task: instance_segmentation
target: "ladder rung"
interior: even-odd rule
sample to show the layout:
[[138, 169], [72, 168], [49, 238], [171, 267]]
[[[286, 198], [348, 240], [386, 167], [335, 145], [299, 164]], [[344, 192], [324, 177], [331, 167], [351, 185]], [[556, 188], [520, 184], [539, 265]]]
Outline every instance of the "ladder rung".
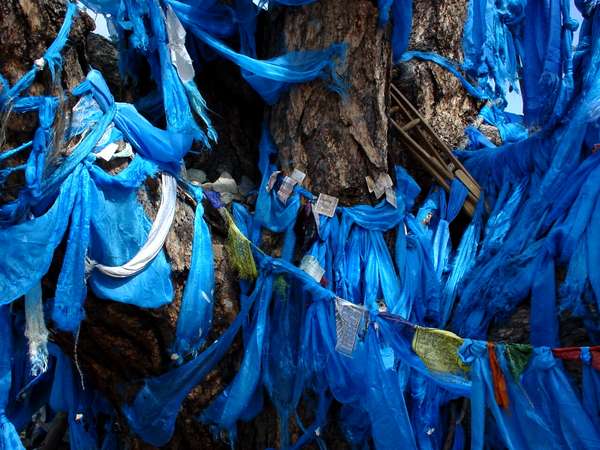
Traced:
[[412, 120], [407, 124], [402, 127], [403, 131], [405, 131], [405, 132], [411, 129], [420, 123], [422, 121], [418, 118], [416, 118]]

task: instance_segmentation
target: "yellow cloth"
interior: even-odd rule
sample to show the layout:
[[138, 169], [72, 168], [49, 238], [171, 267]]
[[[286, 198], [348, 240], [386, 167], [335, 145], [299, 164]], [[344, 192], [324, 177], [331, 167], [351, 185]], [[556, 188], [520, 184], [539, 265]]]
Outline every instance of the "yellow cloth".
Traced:
[[429, 369], [433, 371], [454, 373], [459, 372], [463, 372], [467, 369], [458, 356], [458, 350], [464, 340], [450, 331], [431, 328], [417, 327], [412, 342], [413, 351], [418, 355]]
[[226, 247], [232, 265], [237, 271], [241, 279], [251, 280], [257, 278], [257, 270], [252, 251], [251, 243], [238, 228], [226, 208], [222, 207], [219, 211], [227, 224], [228, 232]]

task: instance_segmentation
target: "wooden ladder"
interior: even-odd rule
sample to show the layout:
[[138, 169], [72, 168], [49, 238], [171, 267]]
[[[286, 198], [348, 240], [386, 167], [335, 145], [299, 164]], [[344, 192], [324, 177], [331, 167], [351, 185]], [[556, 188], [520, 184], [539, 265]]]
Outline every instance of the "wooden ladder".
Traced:
[[402, 140], [407, 148], [439, 184], [449, 191], [452, 179], [457, 178], [467, 187], [468, 195], [463, 207], [468, 214], [472, 216], [481, 191], [479, 185], [455, 156], [450, 149], [437, 135], [416, 109], [400, 91], [392, 83], [390, 92], [391, 100], [391, 107], [389, 119], [394, 128], [398, 131]]

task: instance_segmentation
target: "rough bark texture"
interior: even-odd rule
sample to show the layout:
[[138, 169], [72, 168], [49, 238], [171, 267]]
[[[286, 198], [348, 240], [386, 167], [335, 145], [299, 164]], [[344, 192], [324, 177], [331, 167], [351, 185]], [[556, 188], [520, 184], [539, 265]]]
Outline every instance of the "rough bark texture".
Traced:
[[[446, 70], [431, 62], [413, 60], [398, 65], [395, 78], [400, 83], [402, 90], [430, 123], [439, 135], [452, 147], [457, 146], [462, 139], [464, 127], [473, 119], [477, 112], [477, 102], [470, 97], [456, 78]], [[413, 27], [409, 45], [410, 50], [432, 51], [455, 61], [462, 61], [462, 32], [467, 13], [468, 2], [461, 0], [419, 0], [414, 2]]]
[[390, 45], [384, 29], [378, 27], [378, 10], [373, 2], [366, 0], [350, 1], [321, 1], [302, 8], [282, 9], [274, 19], [282, 31], [275, 34], [276, 41], [281, 43], [281, 50], [292, 50], [322, 48], [336, 42], [348, 43], [347, 61], [339, 70], [349, 85], [347, 96], [343, 98], [327, 90], [324, 83], [311, 83], [294, 89], [271, 110], [271, 131], [280, 151], [279, 158], [284, 171], [297, 168], [307, 173], [306, 185], [315, 192], [322, 192], [339, 197], [342, 203], [351, 204], [368, 199], [365, 181], [365, 175], [375, 176], [387, 170], [387, 139], [388, 127], [386, 104], [390, 65]]

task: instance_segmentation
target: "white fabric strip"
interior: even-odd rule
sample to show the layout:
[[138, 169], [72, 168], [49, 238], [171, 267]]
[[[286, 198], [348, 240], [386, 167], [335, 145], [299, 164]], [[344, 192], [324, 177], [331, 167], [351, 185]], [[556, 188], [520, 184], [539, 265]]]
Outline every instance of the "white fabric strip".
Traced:
[[158, 254], [163, 246], [173, 221], [176, 207], [177, 183], [174, 177], [166, 173], [162, 173], [162, 180], [161, 203], [155, 219], [150, 230], [146, 243], [131, 260], [120, 266], [107, 266], [100, 264], [92, 263], [94, 268], [109, 276], [117, 278], [123, 278], [135, 275], [144, 269]]
[[26, 318], [25, 335], [28, 339], [31, 368], [31, 375], [36, 376], [46, 371], [48, 366], [48, 355], [47, 344], [49, 332], [45, 324], [43, 307], [41, 282], [36, 282], [30, 291], [25, 296], [25, 314]]

